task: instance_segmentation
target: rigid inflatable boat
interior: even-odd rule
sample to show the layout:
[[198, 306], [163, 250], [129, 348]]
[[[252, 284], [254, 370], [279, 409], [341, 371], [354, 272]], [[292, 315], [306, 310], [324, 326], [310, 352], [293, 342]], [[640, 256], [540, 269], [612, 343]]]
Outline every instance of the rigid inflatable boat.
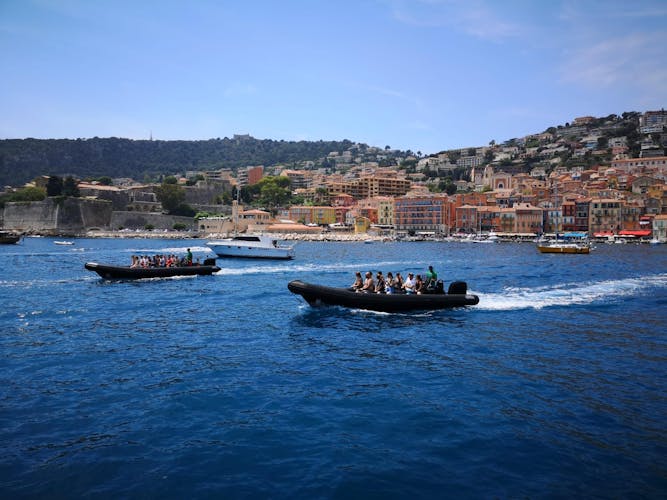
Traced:
[[203, 265], [197, 265], [170, 267], [143, 267], [115, 266], [100, 264], [93, 262], [89, 262], [85, 264], [85, 268], [90, 271], [96, 272], [100, 277], [110, 280], [127, 280], [153, 278], [164, 278], [178, 276], [209, 275], [221, 269], [215, 264], [215, 259], [206, 259]]
[[478, 304], [479, 296], [467, 294], [467, 283], [460, 281], [452, 282], [447, 293], [401, 294], [392, 294], [356, 292], [349, 288], [341, 288], [312, 284], [297, 280], [288, 283], [288, 289], [293, 293], [300, 295], [312, 306], [328, 305], [385, 312], [404, 312], [416, 310], [430, 310], [460, 307]]

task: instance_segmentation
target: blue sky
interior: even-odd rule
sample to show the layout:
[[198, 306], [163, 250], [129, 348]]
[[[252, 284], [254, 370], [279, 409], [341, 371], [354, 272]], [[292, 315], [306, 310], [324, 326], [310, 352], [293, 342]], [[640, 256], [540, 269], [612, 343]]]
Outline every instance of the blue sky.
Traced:
[[265, 140], [348, 140], [427, 153], [504, 141], [572, 121], [574, 117], [660, 109], [667, 106], [667, 1], [575, 0], [569, 1], [513, 0], [286, 0], [280, 1], [0, 0], [0, 138], [59, 138], [124, 137], [136, 139], [206, 139], [247, 133]]

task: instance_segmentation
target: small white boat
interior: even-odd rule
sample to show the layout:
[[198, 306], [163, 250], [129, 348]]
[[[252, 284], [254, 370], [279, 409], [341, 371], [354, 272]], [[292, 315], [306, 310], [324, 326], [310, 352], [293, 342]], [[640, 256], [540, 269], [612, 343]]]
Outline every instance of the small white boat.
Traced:
[[220, 257], [252, 258], [263, 259], [279, 259], [288, 260], [294, 257], [293, 246], [288, 246], [280, 245], [278, 241], [270, 237], [262, 235], [238, 235], [232, 237], [209, 241], [206, 245], [210, 248]]
[[74, 242], [72, 241], [54, 241], [54, 244], [59, 245], [68, 245], [66, 246], [74, 245]]

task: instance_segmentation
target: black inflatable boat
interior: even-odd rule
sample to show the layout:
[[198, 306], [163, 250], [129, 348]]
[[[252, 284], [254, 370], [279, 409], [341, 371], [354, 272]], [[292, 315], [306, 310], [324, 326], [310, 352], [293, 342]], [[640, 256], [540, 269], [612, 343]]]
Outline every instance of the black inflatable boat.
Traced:
[[148, 267], [144, 268], [140, 267], [116, 266], [100, 264], [93, 262], [89, 262], [85, 264], [85, 268], [90, 271], [96, 272], [100, 277], [110, 280], [127, 280], [153, 278], [164, 278], [178, 276], [209, 275], [221, 269], [215, 264], [215, 259], [206, 259], [203, 265], [198, 265], [171, 267]]
[[288, 288], [291, 292], [302, 296], [311, 306], [328, 305], [371, 310], [383, 312], [404, 312], [416, 310], [432, 310], [467, 306], [478, 304], [479, 298], [475, 295], [467, 294], [467, 283], [460, 281], [451, 283], [447, 293], [403, 294], [384, 294], [356, 292], [348, 288], [338, 288], [307, 283], [299, 280], [295, 280], [288, 283]]

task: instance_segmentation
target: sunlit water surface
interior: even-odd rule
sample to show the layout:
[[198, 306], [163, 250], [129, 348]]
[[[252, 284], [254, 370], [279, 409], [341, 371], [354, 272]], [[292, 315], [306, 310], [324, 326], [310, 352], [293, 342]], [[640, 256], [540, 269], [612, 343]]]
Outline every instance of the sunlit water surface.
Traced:
[[[0, 366], [0, 494], [3, 498], [88, 496], [165, 498], [202, 497], [346, 498], [613, 497], [663, 498], [667, 490], [667, 245], [600, 245], [589, 255], [542, 255], [530, 244], [405, 243], [298, 243], [295, 260], [288, 262], [217, 260], [222, 270], [214, 276], [107, 283], [82, 268], [86, 261], [126, 264], [132, 254], [181, 253], [191, 247], [197, 257], [211, 256], [203, 240], [125, 240], [79, 239], [72, 247], [59, 247], [49, 238], [27, 238], [21, 245], [1, 245], [0, 298]], [[422, 272], [431, 263], [446, 281], [465, 280], [481, 304], [466, 309], [408, 314], [385, 314], [337, 308], [311, 308], [285, 286], [292, 278], [336, 286], [351, 284], [355, 270]]]

